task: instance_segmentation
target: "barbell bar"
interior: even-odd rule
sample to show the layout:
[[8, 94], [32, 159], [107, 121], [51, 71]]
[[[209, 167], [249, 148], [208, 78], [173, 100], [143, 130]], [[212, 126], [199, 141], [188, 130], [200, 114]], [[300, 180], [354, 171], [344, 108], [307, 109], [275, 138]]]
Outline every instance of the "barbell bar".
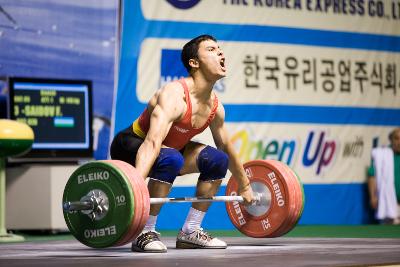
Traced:
[[[180, 203], [191, 202], [191, 203], [200, 202], [229, 202], [236, 201], [243, 204], [244, 200], [242, 196], [215, 196], [213, 197], [186, 197], [164, 198], [149, 198], [150, 204]], [[67, 202], [63, 203], [63, 212], [82, 211], [92, 211], [96, 209], [96, 203], [95, 199], [88, 199], [85, 201], [79, 201]], [[259, 203], [266, 203], [271, 200], [261, 194], [256, 194], [253, 201], [252, 201], [251, 205], [259, 205]]]

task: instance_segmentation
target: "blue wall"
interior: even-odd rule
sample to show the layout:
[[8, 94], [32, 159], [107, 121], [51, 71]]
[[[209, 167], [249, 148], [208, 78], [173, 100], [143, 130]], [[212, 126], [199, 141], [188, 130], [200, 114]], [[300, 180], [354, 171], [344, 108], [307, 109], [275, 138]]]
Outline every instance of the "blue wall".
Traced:
[[[368, 207], [368, 194], [366, 184], [344, 184], [326, 185], [304, 184], [305, 202], [304, 209], [300, 220], [297, 224], [316, 224], [339, 225], [353, 225], [369, 223], [373, 222], [373, 215], [371, 211]], [[161, 230], [173, 230], [180, 229], [184, 222], [191, 204], [189, 203], [176, 203], [172, 204], [165, 204], [162, 208], [157, 224]], [[203, 226], [206, 229], [234, 229], [233, 225], [230, 221], [225, 209], [225, 204], [220, 202], [214, 202], [211, 206], [204, 219]], [[173, 187], [170, 197], [194, 196], [195, 191], [195, 187]], [[217, 194], [224, 195], [226, 187], [222, 186]]]

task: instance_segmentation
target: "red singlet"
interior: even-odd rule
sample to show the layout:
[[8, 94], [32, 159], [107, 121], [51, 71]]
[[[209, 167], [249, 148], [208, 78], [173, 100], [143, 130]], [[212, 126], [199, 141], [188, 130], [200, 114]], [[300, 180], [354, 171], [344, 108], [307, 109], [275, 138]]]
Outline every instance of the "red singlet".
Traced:
[[[212, 110], [206, 122], [202, 127], [198, 128], [194, 128], [191, 123], [192, 111], [192, 107], [189, 95], [189, 90], [183, 78], [177, 81], [183, 86], [187, 105], [187, 110], [183, 118], [179, 121], [173, 123], [167, 135], [162, 144], [166, 146], [180, 150], [190, 141], [192, 137], [204, 131], [209, 125], [214, 118], [216, 111], [218, 107], [218, 99], [216, 95], [215, 96]], [[147, 133], [149, 129], [150, 125], [150, 116], [147, 107], [140, 116], [133, 124], [133, 131], [138, 135], [144, 138], [141, 133]], [[141, 129], [136, 129], [138, 125]]]

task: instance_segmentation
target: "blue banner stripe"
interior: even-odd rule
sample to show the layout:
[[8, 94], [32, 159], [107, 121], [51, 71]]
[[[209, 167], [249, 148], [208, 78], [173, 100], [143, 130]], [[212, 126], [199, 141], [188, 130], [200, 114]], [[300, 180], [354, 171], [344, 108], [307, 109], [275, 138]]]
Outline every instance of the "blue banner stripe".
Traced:
[[371, 108], [351, 107], [338, 107], [306, 106], [276, 105], [237, 105], [230, 104], [224, 105], [226, 113], [226, 122], [263, 122], [286, 123], [305, 123], [328, 124], [338, 124], [369, 125], [396, 126], [400, 125], [400, 109]]
[[358, 49], [396, 52], [400, 52], [400, 37], [396, 36], [362, 33], [308, 29], [292, 28], [286, 27], [270, 26], [248, 25], [217, 24], [209, 23], [174, 22], [168, 21], [147, 21], [148, 25], [147, 30], [146, 37], [163, 38], [179, 38], [190, 39], [194, 36], [204, 34], [206, 29], [212, 29], [210, 33], [220, 40], [271, 43], [281, 43], [290, 44], [341, 48]]

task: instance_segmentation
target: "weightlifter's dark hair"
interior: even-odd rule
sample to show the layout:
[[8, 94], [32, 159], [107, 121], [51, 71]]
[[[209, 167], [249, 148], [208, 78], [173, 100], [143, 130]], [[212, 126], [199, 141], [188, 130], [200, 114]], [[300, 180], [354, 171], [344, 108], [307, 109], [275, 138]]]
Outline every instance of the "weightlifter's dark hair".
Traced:
[[191, 73], [191, 67], [189, 64], [189, 60], [192, 59], [198, 59], [198, 54], [199, 44], [204, 41], [209, 40], [217, 41], [214, 37], [210, 35], [205, 34], [196, 37], [191, 40], [183, 46], [181, 54], [181, 60], [188, 73]]
[[389, 134], [389, 140], [392, 141], [396, 132], [399, 131], [400, 131], [400, 127], [398, 128], [396, 128], [392, 130]]

